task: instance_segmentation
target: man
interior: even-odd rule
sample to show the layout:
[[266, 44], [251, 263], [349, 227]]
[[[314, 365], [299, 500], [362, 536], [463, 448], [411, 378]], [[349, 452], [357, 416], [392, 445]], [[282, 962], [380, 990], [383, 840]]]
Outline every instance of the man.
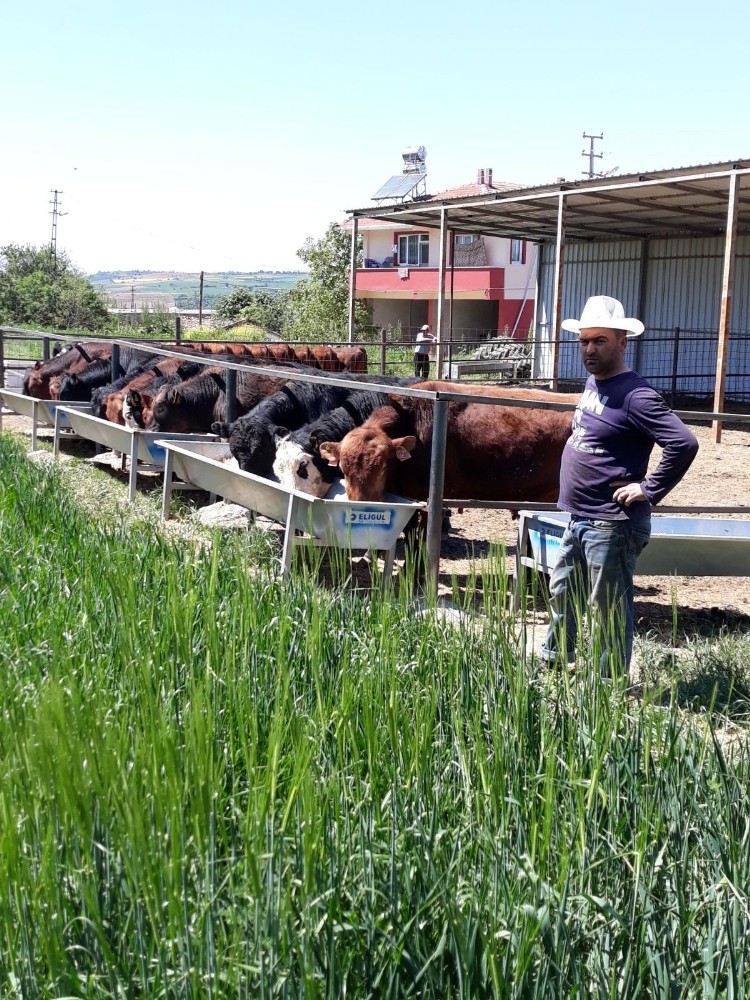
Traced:
[[414, 373], [417, 378], [429, 379], [430, 356], [431, 357], [436, 339], [432, 332], [429, 324], [424, 324], [418, 332], [414, 349]]
[[[698, 442], [690, 430], [670, 411], [656, 391], [624, 362], [628, 339], [643, 334], [643, 322], [626, 316], [621, 302], [601, 294], [587, 299], [580, 320], [564, 320], [561, 328], [578, 334], [582, 361], [590, 374], [573, 419], [573, 430], [562, 455], [558, 506], [572, 515], [561, 542], [560, 558], [550, 578], [551, 620], [541, 656], [549, 663], [568, 662], [574, 658], [577, 626], [584, 599], [595, 612], [597, 627], [592, 637], [603, 674], [611, 676], [628, 671], [633, 643], [633, 576], [637, 558], [649, 539], [651, 510], [683, 477], [698, 451]], [[659, 465], [649, 476], [646, 472], [654, 442], [664, 450]]]

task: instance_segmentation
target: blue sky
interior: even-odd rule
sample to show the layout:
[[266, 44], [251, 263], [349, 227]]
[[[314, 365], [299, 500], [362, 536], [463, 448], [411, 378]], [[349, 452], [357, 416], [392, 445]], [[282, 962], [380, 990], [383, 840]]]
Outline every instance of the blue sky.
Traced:
[[748, 7], [737, 1], [706, 5], [666, 2], [534, 4], [359, 3], [185, 2], [111, 4], [79, 0], [67, 5], [41, 0], [4, 8], [0, 83], [3, 150], [0, 160], [0, 242], [48, 242], [50, 189], [63, 190], [57, 242], [84, 271], [123, 268], [205, 270], [301, 267], [295, 252], [308, 236], [317, 237], [349, 208], [366, 206], [379, 185], [401, 169], [401, 150], [422, 144], [427, 148], [428, 191], [474, 181], [478, 167], [493, 167], [494, 177], [530, 184], [583, 176], [582, 132], [605, 132], [597, 168], [625, 172], [750, 157]]

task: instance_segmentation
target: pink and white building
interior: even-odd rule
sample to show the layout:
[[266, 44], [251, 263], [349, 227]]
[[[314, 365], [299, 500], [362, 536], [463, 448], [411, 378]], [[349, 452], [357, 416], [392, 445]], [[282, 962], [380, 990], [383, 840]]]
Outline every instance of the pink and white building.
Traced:
[[[529, 241], [465, 233], [455, 230], [453, 260], [448, 246], [446, 296], [452, 300], [452, 341], [472, 341], [500, 335], [526, 340], [533, 320], [536, 276], [537, 246]], [[358, 216], [358, 230], [363, 242], [363, 266], [356, 272], [356, 298], [367, 300], [371, 307], [373, 324], [378, 327], [398, 327], [412, 330], [427, 322], [435, 329], [437, 314], [440, 230], [407, 225], [396, 226], [391, 221]], [[518, 185], [492, 182], [492, 170], [479, 171], [477, 182], [438, 193], [423, 200], [442, 202], [515, 189]], [[345, 227], [351, 229], [351, 220]]]

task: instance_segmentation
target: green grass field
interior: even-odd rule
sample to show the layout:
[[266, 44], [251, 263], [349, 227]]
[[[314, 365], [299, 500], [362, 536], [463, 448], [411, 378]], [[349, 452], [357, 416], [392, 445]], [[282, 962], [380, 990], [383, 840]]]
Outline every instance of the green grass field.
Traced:
[[[89, 513], [72, 490], [73, 465], [47, 470], [27, 463], [17, 440], [0, 434], [0, 775], [0, 997], [745, 997], [750, 995], [750, 758], [746, 749], [726, 754], [714, 738], [715, 712], [704, 704], [699, 719], [670, 700], [635, 700], [584, 668], [572, 677], [544, 676], [520, 658], [502, 600], [487, 604], [486, 615], [461, 628], [415, 614], [408, 586], [396, 596], [321, 587], [301, 565], [290, 582], [280, 582], [270, 558], [252, 537], [216, 534], [193, 540], [168, 537], [143, 507]], [[731, 654], [748, 661], [748, 637], [734, 637]]]

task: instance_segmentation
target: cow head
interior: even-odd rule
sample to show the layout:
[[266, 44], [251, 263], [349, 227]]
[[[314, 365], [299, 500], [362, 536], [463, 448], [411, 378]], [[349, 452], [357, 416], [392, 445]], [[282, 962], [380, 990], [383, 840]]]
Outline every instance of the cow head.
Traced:
[[153, 405], [154, 397], [138, 390], [134, 389], [126, 392], [122, 407], [122, 415], [126, 426], [133, 428], [146, 428], [150, 423], [152, 414], [151, 409]]
[[337, 466], [341, 469], [348, 498], [352, 500], [381, 501], [384, 497], [391, 472], [397, 463], [410, 459], [417, 442], [414, 436], [391, 438], [382, 429], [360, 427], [353, 430], [340, 442], [323, 442], [319, 448], [319, 454], [333, 466]]
[[[231, 453], [236, 459], [242, 471], [264, 476], [271, 476], [275, 452], [274, 429], [253, 421], [239, 419], [230, 425], [223, 425], [222, 435], [228, 438]], [[218, 425], [214, 424], [212, 430]]]
[[181, 393], [172, 388], [163, 393], [158, 394], [154, 400], [151, 412], [151, 422], [148, 430], [182, 433], [194, 431], [194, 409]]
[[317, 451], [319, 443], [312, 434], [311, 439], [315, 453], [306, 452], [302, 445], [277, 435], [276, 450], [276, 457], [273, 464], [273, 471], [282, 486], [322, 498], [327, 494], [332, 484], [338, 476], [334, 470], [335, 466], [324, 460]]

